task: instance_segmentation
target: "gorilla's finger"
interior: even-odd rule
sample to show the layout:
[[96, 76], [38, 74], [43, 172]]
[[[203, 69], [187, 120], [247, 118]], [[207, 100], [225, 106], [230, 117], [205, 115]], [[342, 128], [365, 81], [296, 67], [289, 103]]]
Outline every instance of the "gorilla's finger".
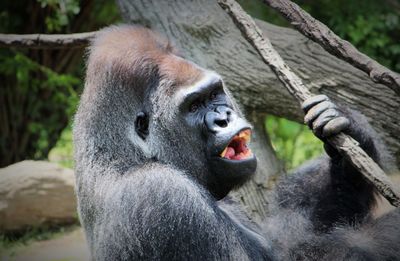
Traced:
[[317, 95], [305, 100], [302, 104], [302, 108], [305, 113], [313, 106], [323, 101], [329, 101], [329, 98], [325, 95]]
[[329, 109], [325, 111], [312, 123], [312, 129], [314, 133], [315, 133], [317, 137], [321, 137], [322, 132], [323, 128], [328, 122], [332, 120], [339, 115], [337, 110], [333, 109]]
[[328, 122], [323, 128], [322, 133], [323, 137], [328, 137], [339, 133], [344, 130], [345, 130], [349, 127], [350, 123], [349, 119], [348, 119], [345, 117], [338, 117]]
[[311, 122], [312, 121], [317, 118], [320, 114], [327, 110], [331, 109], [336, 108], [334, 104], [332, 102], [328, 101], [324, 101], [320, 103], [311, 108], [307, 113], [304, 119], [304, 122], [309, 125]]

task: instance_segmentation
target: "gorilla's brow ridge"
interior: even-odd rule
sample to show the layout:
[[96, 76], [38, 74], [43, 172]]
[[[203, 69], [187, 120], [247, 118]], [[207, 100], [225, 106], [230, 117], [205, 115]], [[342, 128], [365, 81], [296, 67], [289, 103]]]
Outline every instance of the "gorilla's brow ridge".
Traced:
[[219, 88], [220, 83], [222, 87], [222, 80], [220, 76], [216, 73], [212, 71], [205, 71], [202, 78], [190, 85], [186, 86], [184, 87], [186, 88], [181, 88], [177, 94], [178, 99], [182, 101], [189, 99], [192, 95], [200, 96], [213, 90], [217, 88]]

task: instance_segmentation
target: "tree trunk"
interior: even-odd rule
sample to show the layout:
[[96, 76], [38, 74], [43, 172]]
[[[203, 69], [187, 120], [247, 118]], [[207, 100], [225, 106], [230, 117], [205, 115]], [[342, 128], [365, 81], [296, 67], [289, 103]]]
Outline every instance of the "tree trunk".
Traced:
[[[183, 53], [187, 58], [206, 68], [214, 70], [221, 74], [235, 97], [249, 112], [257, 131], [256, 135], [265, 145], [255, 144], [261, 172], [242, 190], [243, 200], [252, 209], [257, 209], [256, 214], [262, 217], [264, 213], [259, 206], [265, 203], [266, 191], [259, 192], [260, 184], [265, 187], [267, 176], [282, 170], [276, 159], [267, 137], [259, 135], [263, 125], [262, 114], [267, 113], [303, 122], [303, 114], [294, 98], [289, 94], [270, 69], [266, 66], [252, 46], [246, 41], [228, 16], [214, 0], [198, 0], [194, 1], [180, 0], [159, 1], [155, 0], [117, 0], [122, 16], [126, 22], [140, 24], [153, 29], [168, 37]], [[257, 20], [258, 25], [270, 39], [273, 45], [292, 69], [300, 76], [308, 88], [315, 94], [326, 94], [336, 103], [342, 104], [362, 112], [382, 137], [400, 164], [400, 140], [398, 136], [399, 126], [400, 99], [390, 88], [372, 82], [367, 75], [329, 54], [318, 45], [291, 29], [276, 26]], [[251, 197], [256, 203], [249, 202], [248, 195], [256, 195]]]
[[238, 190], [233, 192], [233, 196], [241, 201], [254, 221], [259, 222], [267, 216], [269, 194], [277, 178], [284, 173], [283, 165], [281, 161], [277, 159], [275, 152], [272, 147], [271, 143], [265, 128], [265, 114], [253, 111], [246, 114], [247, 119], [251, 121], [254, 127], [252, 135], [251, 144], [252, 151], [257, 155], [257, 162], [258, 168], [253, 178]]

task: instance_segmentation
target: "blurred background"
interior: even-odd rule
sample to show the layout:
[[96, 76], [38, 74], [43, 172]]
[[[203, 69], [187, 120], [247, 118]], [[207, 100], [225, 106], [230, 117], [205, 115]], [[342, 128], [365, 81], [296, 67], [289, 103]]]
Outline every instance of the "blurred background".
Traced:
[[[42, 160], [56, 163], [67, 168], [73, 168], [73, 147], [71, 135], [71, 124], [83, 86], [85, 50], [79, 49], [42, 50], [28, 49], [12, 49], [0, 48], [0, 168], [25, 160]], [[358, 49], [394, 71], [400, 71], [400, 0], [322, 0], [318, 1], [306, 0], [294, 0], [303, 8], [334, 31], [338, 35], [354, 44]], [[94, 31], [114, 23], [122, 22], [116, 3], [110, 0], [45, 0], [15, 1], [5, 0], [0, 2], [0, 33], [31, 34], [35, 33], [58, 34]], [[266, 128], [279, 158], [283, 161], [285, 168], [289, 170], [308, 160], [321, 154], [323, 150], [321, 142], [314, 137], [307, 127], [285, 119], [269, 115], [265, 120]], [[18, 233], [0, 233], [0, 253], [8, 252], [10, 256], [17, 256], [18, 249], [34, 241], [52, 238], [73, 228], [77, 225], [76, 218], [65, 226], [52, 226], [41, 228], [30, 228]], [[277, 25], [291, 27], [284, 19], [260, 1], [254, 0], [240, 0], [239, 3], [253, 16]]]

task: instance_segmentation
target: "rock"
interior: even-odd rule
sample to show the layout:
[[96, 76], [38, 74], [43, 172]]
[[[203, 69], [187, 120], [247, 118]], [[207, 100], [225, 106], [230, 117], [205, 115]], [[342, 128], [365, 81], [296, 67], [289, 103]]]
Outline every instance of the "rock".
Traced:
[[72, 223], [77, 222], [76, 201], [74, 190], [74, 174], [72, 170], [60, 167], [56, 164], [43, 161], [23, 161], [4, 168], [0, 169], [0, 231], [15, 231], [30, 227], [37, 227], [43, 225], [52, 225]]

